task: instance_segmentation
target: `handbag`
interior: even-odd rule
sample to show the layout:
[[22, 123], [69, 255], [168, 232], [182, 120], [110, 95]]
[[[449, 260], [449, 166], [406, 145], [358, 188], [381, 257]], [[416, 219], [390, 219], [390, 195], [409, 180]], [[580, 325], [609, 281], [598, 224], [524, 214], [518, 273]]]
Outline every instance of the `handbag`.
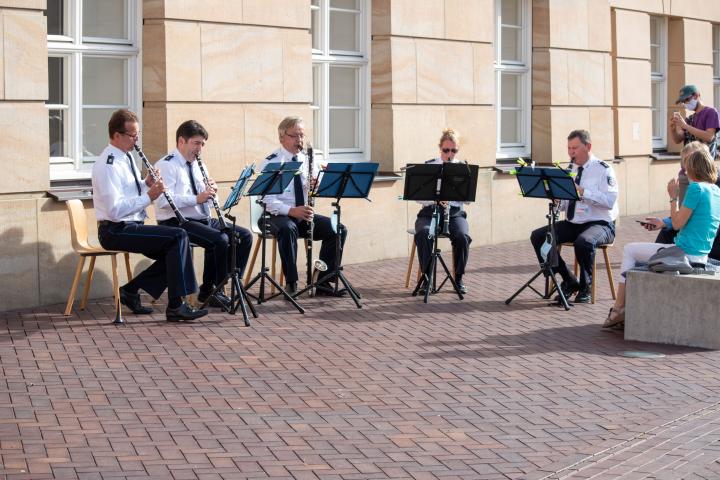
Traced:
[[684, 251], [679, 246], [671, 246], [669, 247], [662, 247], [653, 255], [648, 260], [648, 266], [651, 271], [661, 273], [665, 273], [688, 274], [693, 273], [694, 269]]

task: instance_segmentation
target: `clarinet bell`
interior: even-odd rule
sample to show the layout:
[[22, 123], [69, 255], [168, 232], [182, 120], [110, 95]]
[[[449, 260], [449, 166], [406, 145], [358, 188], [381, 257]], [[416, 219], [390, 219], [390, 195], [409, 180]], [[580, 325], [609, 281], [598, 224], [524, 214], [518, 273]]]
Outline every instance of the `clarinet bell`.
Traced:
[[320, 275], [320, 272], [325, 272], [329, 269], [327, 265], [323, 260], [318, 259], [314, 261], [314, 266], [312, 280], [313, 283], [317, 282], [318, 279]]

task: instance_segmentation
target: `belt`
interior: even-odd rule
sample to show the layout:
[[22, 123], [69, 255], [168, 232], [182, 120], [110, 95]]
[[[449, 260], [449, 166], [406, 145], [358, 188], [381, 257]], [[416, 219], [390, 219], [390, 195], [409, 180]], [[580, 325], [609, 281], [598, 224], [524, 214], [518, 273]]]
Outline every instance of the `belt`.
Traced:
[[137, 224], [142, 224], [145, 222], [139, 221], [130, 221], [114, 222], [106, 220], [96, 222], [98, 227], [120, 226], [124, 226], [130, 224], [139, 225]]

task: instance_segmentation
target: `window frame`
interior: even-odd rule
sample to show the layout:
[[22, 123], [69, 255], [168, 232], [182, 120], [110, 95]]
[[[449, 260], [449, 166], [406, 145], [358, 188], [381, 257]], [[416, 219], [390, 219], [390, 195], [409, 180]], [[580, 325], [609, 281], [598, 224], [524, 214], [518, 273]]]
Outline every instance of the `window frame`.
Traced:
[[[668, 145], [668, 121], [667, 117], [668, 105], [668, 91], [667, 89], [668, 61], [667, 57], [668, 53], [668, 21], [667, 17], [654, 15], [649, 15], [651, 33], [653, 28], [653, 20], [658, 21], [660, 26], [658, 50], [658, 60], [662, 71], [658, 72], [652, 72], [653, 65], [651, 61], [651, 131], [652, 146], [653, 150], [666, 150]], [[655, 123], [654, 115], [656, 111], [659, 111], [661, 124], [660, 129], [663, 134], [659, 137], [655, 136], [653, 131]], [[660, 105], [654, 105], [654, 99], [652, 93], [652, 85], [660, 86], [659, 96], [661, 100]], [[649, 48], [653, 48], [652, 42]]]
[[[532, 107], [532, 8], [529, 0], [520, 0], [521, 30], [521, 43], [520, 48], [521, 62], [509, 61], [503, 61], [501, 57], [502, 49], [502, 29], [501, 16], [502, 8], [501, 4], [503, 0], [494, 0], [495, 16], [494, 26], [495, 30], [494, 43], [495, 95], [496, 125], [496, 159], [501, 160], [513, 160], [518, 157], [530, 157], [532, 145], [532, 127], [531, 123]], [[520, 124], [521, 142], [503, 145], [501, 141], [502, 129], [502, 78], [503, 74], [519, 75], [521, 84], [520, 89], [520, 104], [521, 120]]]
[[[83, 103], [83, 61], [84, 57], [117, 58], [126, 60], [126, 107], [132, 110], [142, 119], [142, 56], [141, 31], [142, 25], [141, 6], [137, 0], [127, 0], [125, 6], [127, 38], [123, 39], [82, 36], [83, 9], [82, 0], [65, 0], [63, 3], [64, 27], [66, 35], [47, 35], [48, 57], [64, 57], [66, 61], [64, 93], [67, 97], [63, 99], [68, 106], [64, 127], [64, 131], [67, 148], [66, 155], [62, 157], [51, 157], [48, 151], [50, 178], [52, 182], [86, 180], [90, 178], [92, 166], [98, 157], [83, 155], [83, 112], [86, 107]], [[57, 109], [58, 104], [45, 103], [48, 111]], [[101, 105], [91, 105], [99, 109]]]
[[[353, 11], [359, 15], [357, 38], [359, 48], [357, 52], [330, 49], [330, 10], [351, 11], [346, 9], [330, 7], [330, 0], [318, 0], [318, 5], [311, 5], [311, 16], [313, 10], [319, 10], [319, 49], [312, 48], [313, 92], [313, 100], [310, 106], [313, 117], [319, 110], [318, 121], [313, 123], [313, 143], [315, 155], [323, 162], [346, 162], [369, 161], [370, 151], [370, 85], [371, 79], [370, 64], [371, 0], [358, 0], [359, 9]], [[358, 137], [358, 148], [330, 149], [330, 112], [333, 108], [330, 104], [330, 68], [335, 67], [358, 68], [357, 79], [356, 104], [359, 111], [359, 117], [356, 133]], [[311, 27], [311, 43], [313, 33]], [[316, 78], [315, 72], [317, 68], [318, 74]]]
[[713, 101], [713, 105], [716, 106], [720, 105], [720, 24], [712, 24], [712, 36], [713, 40], [712, 42], [713, 64], [713, 92], [714, 96]]

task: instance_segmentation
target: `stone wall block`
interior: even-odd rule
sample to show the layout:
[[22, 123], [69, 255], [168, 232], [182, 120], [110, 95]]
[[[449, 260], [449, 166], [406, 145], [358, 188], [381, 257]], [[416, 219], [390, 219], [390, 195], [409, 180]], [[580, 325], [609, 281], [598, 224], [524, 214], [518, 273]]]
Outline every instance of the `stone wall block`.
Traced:
[[143, 52], [142, 61], [143, 61], [142, 96], [144, 101], [166, 101], [167, 97], [167, 79], [165, 31], [166, 27], [164, 23], [152, 23], [148, 22], [143, 26], [142, 31]]
[[494, 0], [445, 0], [444, 6], [445, 16], [445, 38], [450, 39], [477, 42], [493, 42], [494, 38], [494, 15], [492, 15], [494, 8]]
[[391, 52], [391, 74], [392, 82], [391, 89], [392, 103], [414, 103], [418, 102], [418, 54], [416, 48], [417, 40], [413, 39], [395, 37], [390, 40]]
[[[470, 163], [486, 167], [494, 166], [496, 162], [496, 140], [495, 135], [480, 135], [476, 132], [489, 131], [495, 132], [496, 117], [494, 108], [490, 106], [458, 106], [454, 107], [448, 106], [446, 110], [446, 126], [458, 130], [460, 134], [461, 150], [458, 154], [458, 158], [466, 160]], [[428, 152], [437, 155], [437, 140], [439, 140], [442, 128], [435, 135], [436, 139], [434, 152]]]
[[[0, 265], [0, 288], [3, 292], [3, 300], [0, 310], [9, 310], [32, 307], [40, 304], [38, 271], [39, 267], [38, 254], [38, 223], [36, 201], [31, 198], [21, 200], [3, 200], [0, 204], [0, 243], [3, 247]], [[5, 117], [5, 111], [0, 119]], [[8, 161], [2, 163], [8, 166]]]
[[[626, 194], [625, 193], [627, 207], [626, 211], [628, 215], [636, 215], [650, 212], [650, 200], [648, 179], [649, 177], [649, 157], [643, 156], [637, 157], [629, 157], [625, 158], [627, 179]], [[667, 201], [664, 208], [667, 209]]]
[[[311, 25], [310, 14], [310, 0], [242, 0], [243, 22], [248, 24], [267, 25], [271, 25], [277, 27], [285, 27], [305, 29], [309, 29]], [[224, 1], [221, 3], [237, 4], [242, 2], [235, 0], [231, 2]]]
[[473, 44], [474, 64], [474, 104], [492, 105], [495, 104], [495, 73], [493, 61], [494, 59], [494, 51], [491, 44]]
[[202, 50], [203, 60], [202, 75], [203, 101], [221, 101], [250, 102], [260, 100], [267, 102], [283, 102], [283, 77], [280, 73], [283, 67], [283, 35], [280, 29], [214, 24], [203, 24], [202, 29]]
[[648, 13], [625, 10], [617, 10], [613, 10], [614, 41], [615, 53], [617, 57], [650, 60], [650, 22]]
[[444, 6], [445, 0], [392, 0], [391, 5], [391, 31], [393, 35], [399, 35], [404, 36], [442, 39], [445, 35], [445, 23]]
[[[238, 0], [229, 1], [225, 0], [205, 0], [201, 2], [196, 0], [164, 0], [164, 18], [171, 19], [188, 20], [196, 22], [216, 22], [240, 24], [245, 23], [243, 19], [243, 2]], [[161, 10], [158, 6], [150, 5], [154, 7], [151, 12], [154, 14], [162, 14]], [[271, 0], [266, 1], [271, 4]]]
[[282, 46], [283, 98], [285, 102], [311, 103], [313, 96], [312, 59], [308, 53], [311, 49], [311, 36], [306, 30], [282, 29]]
[[165, 73], [167, 77], [167, 101], [202, 101], [202, 82], [201, 73], [203, 69], [201, 33], [200, 24], [187, 22], [174, 22], [170, 21], [165, 24]]
[[652, 102], [651, 95], [651, 74], [650, 63], [645, 60], [625, 59], [619, 57], [616, 61], [617, 68], [616, 73], [617, 105], [621, 107], [650, 107]]
[[391, 38], [380, 38], [378, 39], [373, 39], [371, 45], [371, 99], [373, 104], [380, 103], [392, 103], [393, 71], [391, 57]]
[[48, 145], [48, 111], [44, 104], [39, 102], [0, 102], [0, 130], [3, 136], [3, 144], [13, 147], [0, 149], [0, 162], [3, 166], [3, 174], [0, 178], [0, 193], [13, 193], [42, 191], [49, 188]]
[[618, 156], [637, 156], [649, 154], [652, 150], [651, 134], [652, 130], [652, 121], [651, 110], [648, 108], [638, 108], [622, 107], [614, 109], [615, 115], [615, 141], [616, 145], [615, 154]]
[[4, 96], [5, 100], [40, 100], [45, 101], [48, 97], [48, 74], [47, 31], [44, 17], [39, 12], [5, 11], [0, 17], [3, 23], [2, 34], [3, 43], [2, 52], [3, 56]]
[[46, 5], [46, 0], [0, 0], [0, 7], [16, 8], [23, 9], [43, 10], [47, 8]]
[[[417, 103], [438, 104], [472, 104], [474, 100], [474, 56], [472, 44], [456, 42], [425, 40], [416, 40], [417, 50]], [[448, 72], [440, 66], [453, 64], [454, 68], [452, 72]]]

